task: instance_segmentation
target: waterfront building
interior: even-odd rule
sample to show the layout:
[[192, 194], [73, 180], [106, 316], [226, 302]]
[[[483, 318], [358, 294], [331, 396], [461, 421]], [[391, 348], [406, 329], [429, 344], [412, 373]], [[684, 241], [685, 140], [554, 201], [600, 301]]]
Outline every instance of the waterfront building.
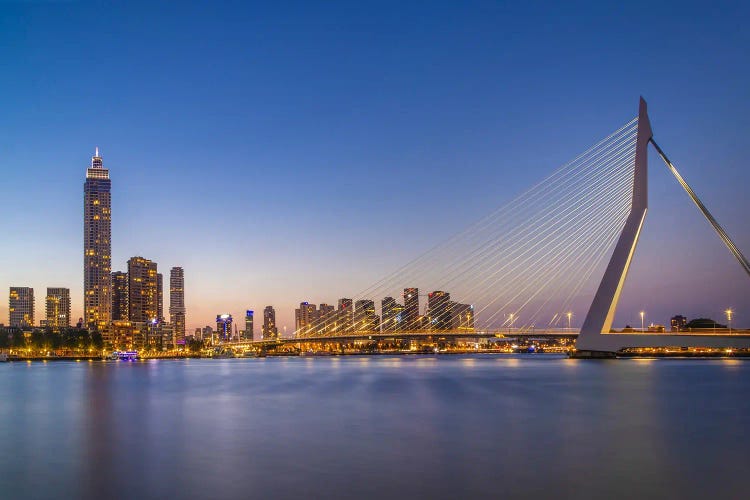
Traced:
[[677, 332], [684, 331], [688, 322], [686, 317], [681, 315], [677, 315], [672, 317], [670, 321], [671, 329], [672, 332]]
[[67, 288], [47, 288], [47, 293], [45, 302], [46, 308], [46, 326], [52, 328], [55, 332], [70, 326], [71, 305], [70, 296], [70, 290]]
[[474, 331], [474, 309], [473, 305], [453, 302], [450, 302], [451, 324], [450, 330], [455, 331]]
[[446, 330], [450, 329], [451, 325], [450, 294], [447, 292], [438, 290], [428, 294], [428, 328], [436, 330]]
[[97, 147], [91, 161], [91, 165], [87, 170], [84, 188], [84, 315], [85, 325], [93, 329], [104, 329], [111, 321], [112, 294], [111, 275], [111, 183], [108, 170], [104, 168], [102, 158]]
[[129, 311], [128, 318], [131, 322], [138, 323], [149, 323], [158, 318], [158, 291], [157, 264], [153, 261], [137, 256], [131, 258], [128, 262], [128, 307]]
[[381, 303], [382, 323], [382, 330], [385, 332], [392, 332], [399, 331], [401, 326], [401, 318], [404, 308], [404, 306], [400, 304], [392, 297], [389, 296], [382, 299]]
[[275, 310], [271, 305], [264, 307], [263, 318], [262, 336], [263, 340], [270, 340], [278, 338], [278, 330], [276, 324]]
[[186, 317], [186, 311], [184, 293], [184, 271], [182, 267], [173, 267], [170, 271], [170, 308], [169, 306], [170, 320], [174, 329], [175, 343], [179, 346], [185, 345]]
[[214, 332], [212, 327], [210, 326], [206, 326], [202, 329], [201, 336], [201, 340], [204, 341], [208, 341], [212, 343], [214, 342]]
[[336, 318], [336, 322], [334, 326], [334, 333], [348, 333], [353, 330], [354, 320], [354, 315], [353, 300], [350, 298], [340, 298], [338, 301], [338, 306]]
[[128, 298], [128, 273], [118, 271], [112, 273], [112, 321], [127, 321], [129, 317]]
[[156, 317], [160, 323], [165, 321], [164, 312], [164, 308], [163, 277], [162, 273], [157, 273], [157, 313]]
[[295, 310], [295, 335], [303, 335], [310, 334], [318, 318], [317, 310], [315, 304], [311, 304], [308, 302], [301, 302], [299, 308]]
[[315, 332], [318, 334], [324, 334], [333, 330], [337, 322], [337, 315], [335, 306], [323, 303], [318, 306], [318, 316], [315, 327]]
[[216, 320], [217, 329], [216, 330], [216, 338], [218, 342], [227, 342], [231, 341], [232, 337], [232, 318], [231, 314], [225, 314], [227, 313], [217, 315]]
[[130, 321], [117, 319], [112, 321], [111, 325], [104, 334], [103, 337], [105, 344], [109, 349], [126, 351], [133, 350], [138, 348], [137, 342], [134, 325]]
[[244, 340], [253, 341], [254, 339], [254, 310], [247, 310], [246, 312], [245, 321]]
[[374, 301], [367, 299], [361, 299], [356, 301], [354, 315], [354, 331], [376, 331], [379, 327], [379, 319], [375, 312], [375, 308]]
[[420, 319], [419, 310], [419, 288], [405, 288], [403, 293], [404, 303], [404, 310], [402, 314], [404, 327], [404, 330], [414, 330], [419, 328]]
[[10, 327], [21, 328], [27, 328], [35, 326], [34, 315], [34, 292], [33, 288], [27, 287], [10, 287], [9, 296], [9, 323]]

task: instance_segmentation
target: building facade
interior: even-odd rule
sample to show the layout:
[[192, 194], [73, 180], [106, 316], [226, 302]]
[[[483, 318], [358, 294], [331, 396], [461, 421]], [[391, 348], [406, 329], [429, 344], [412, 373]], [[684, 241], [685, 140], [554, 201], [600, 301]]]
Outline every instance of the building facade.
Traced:
[[170, 321], [173, 326], [176, 346], [181, 346], [185, 344], [186, 318], [186, 312], [184, 292], [184, 271], [182, 267], [173, 267], [170, 271], [170, 305], [169, 309], [170, 317]]
[[158, 291], [157, 264], [150, 260], [137, 256], [131, 258], [128, 262], [128, 320], [134, 323], [149, 323], [158, 318]]
[[111, 183], [108, 170], [104, 168], [102, 159], [97, 148], [91, 161], [91, 165], [87, 170], [84, 188], [84, 322], [87, 327], [95, 329], [105, 329], [111, 321], [112, 294], [111, 275]]
[[33, 288], [27, 287], [10, 287], [9, 296], [9, 326], [19, 328], [26, 328], [34, 326], [34, 292]]
[[269, 340], [278, 339], [278, 330], [276, 324], [276, 319], [275, 310], [271, 305], [264, 307], [263, 318], [262, 336], [263, 340]]
[[450, 330], [451, 324], [450, 293], [443, 291], [434, 291], [428, 294], [428, 324], [430, 329], [439, 330]]
[[404, 310], [402, 314], [403, 318], [404, 330], [415, 330], [419, 328], [419, 288], [405, 288], [403, 293], [404, 303]]
[[70, 290], [67, 288], [47, 288], [47, 293], [45, 302], [46, 310], [46, 323], [47, 327], [51, 328], [55, 331], [70, 327], [71, 319], [71, 309]]
[[297, 336], [302, 335], [307, 335], [311, 333], [317, 321], [318, 317], [316, 305], [308, 302], [301, 302], [299, 308], [295, 310], [295, 331]]
[[254, 339], [254, 310], [246, 310], [245, 323], [244, 340], [253, 341]]
[[230, 342], [232, 335], [232, 316], [229, 314], [218, 314], [216, 320], [216, 340], [219, 342]]
[[128, 298], [128, 273], [118, 271], [112, 273], [112, 321], [127, 321], [129, 317]]

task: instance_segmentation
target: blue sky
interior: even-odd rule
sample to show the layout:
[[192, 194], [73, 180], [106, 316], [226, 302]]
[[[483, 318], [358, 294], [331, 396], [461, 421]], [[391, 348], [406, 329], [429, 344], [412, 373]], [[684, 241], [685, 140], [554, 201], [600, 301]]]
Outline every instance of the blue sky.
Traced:
[[[293, 329], [292, 308], [301, 301], [330, 302], [355, 293], [503, 203], [635, 115], [639, 94], [647, 98], [655, 137], [743, 250], [750, 253], [750, 233], [747, 228], [750, 112], [748, 5], [741, 3], [569, 3], [433, 2], [129, 2], [114, 6], [97, 2], [0, 2], [0, 163], [5, 211], [0, 220], [0, 287], [31, 285], [37, 290], [37, 318], [42, 317], [45, 286], [70, 286], [75, 318], [82, 313], [82, 183], [94, 146], [99, 146], [113, 180], [113, 269], [124, 269], [127, 258], [138, 254], [157, 261], [163, 273], [176, 264], [186, 267], [188, 326], [210, 325], [215, 313], [276, 305], [280, 324]], [[653, 321], [665, 322], [671, 314], [719, 316], [725, 307], [735, 307], [737, 322], [750, 325], [749, 280], [652, 154], [651, 211], [616, 323], [635, 322], [642, 308]], [[0, 321], [7, 321], [7, 301], [0, 301]], [[443, 208], [440, 218], [426, 216], [435, 205]]]

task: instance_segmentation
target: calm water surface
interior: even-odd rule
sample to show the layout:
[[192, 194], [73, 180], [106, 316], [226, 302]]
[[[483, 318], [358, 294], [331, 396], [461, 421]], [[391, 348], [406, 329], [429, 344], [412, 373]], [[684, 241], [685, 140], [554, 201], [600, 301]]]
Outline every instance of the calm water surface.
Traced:
[[519, 356], [424, 356], [155, 361], [134, 363], [74, 362], [0, 364], [0, 498], [638, 498], [750, 498], [750, 360], [644, 360], [584, 361], [545, 355]]

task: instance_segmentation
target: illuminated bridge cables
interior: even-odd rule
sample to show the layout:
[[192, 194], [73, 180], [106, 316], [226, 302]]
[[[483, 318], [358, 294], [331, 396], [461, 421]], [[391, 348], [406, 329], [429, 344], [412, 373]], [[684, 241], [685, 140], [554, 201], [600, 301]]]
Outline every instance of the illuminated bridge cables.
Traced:
[[701, 201], [693, 190], [684, 179], [663, 151], [652, 138], [650, 142], [655, 148], [662, 159], [696, 206], [712, 226], [726, 246], [735, 257], [748, 275], [750, 275], [750, 263], [726, 232]]
[[[502, 272], [517, 258], [528, 254], [541, 244], [546, 244], [559, 236], [576, 236], [569, 231], [570, 224], [590, 223], [592, 222], [587, 211], [596, 210], [601, 215], [601, 208], [605, 206], [605, 202], [615, 195], [604, 192], [593, 198], [585, 198], [575, 197], [561, 210], [557, 210], [542, 223], [533, 225], [533, 231], [528, 231], [516, 238], [499, 242], [493, 242], [494, 249], [489, 256], [496, 264], [505, 263], [505, 267], [487, 269], [486, 265], [477, 270], [483, 277], [479, 283], [481, 285]], [[625, 179], [626, 185], [628, 176], [632, 178], [632, 174], [627, 172], [619, 177]]]
[[505, 301], [486, 321], [489, 326], [499, 314], [510, 311], [516, 317], [536, 297], [541, 294], [545, 294], [549, 297], [544, 302], [551, 300], [551, 291], [561, 278], [568, 276], [562, 273], [571, 269], [577, 269], [578, 263], [589, 259], [591, 249], [596, 247], [599, 240], [610, 238], [606, 235], [621, 229], [629, 209], [620, 205], [609, 208], [605, 217], [599, 218], [593, 225], [585, 224], [592, 234], [587, 236], [581, 233], [580, 228], [571, 228], [570, 234], [555, 239], [550, 247], [546, 245], [515, 265], [509, 272], [503, 275], [502, 282], [494, 283], [502, 285], [508, 295], [499, 294], [485, 305], [479, 313], [494, 306], [502, 297]]
[[580, 166], [591, 167], [591, 159], [614, 144], [624, 136], [634, 136], [637, 126], [637, 119], [633, 119], [615, 132], [570, 162], [561, 167], [537, 184], [490, 214], [444, 242], [437, 245], [378, 282], [359, 293], [357, 296], [367, 296], [380, 289], [387, 288], [390, 282], [400, 282], [411, 277], [406, 274], [417, 275], [420, 267], [429, 267], [431, 262], [439, 262], [447, 254], [446, 250], [456, 247], [464, 248], [478, 239], [487, 237], [487, 230], [497, 229], [498, 221], [502, 221], [511, 212], [517, 212], [522, 210], [529, 204], [552, 193], [557, 189], [564, 188], [570, 180], [573, 175], [582, 175], [586, 172]]
[[[488, 259], [493, 259], [495, 255], [505, 250], [505, 242], [529, 239], [533, 233], [544, 233], [547, 227], [555, 223], [556, 219], [549, 219], [550, 213], [558, 217], [568, 213], [575, 208], [576, 201], [581, 199], [577, 194], [590, 188], [586, 188], [576, 184], [567, 193], [565, 187], [561, 186], [556, 192], [556, 196], [549, 196], [546, 201], [549, 205], [544, 213], [540, 212], [534, 215], [527, 220], [518, 220], [514, 228], [504, 229], [498, 234], [493, 234], [482, 246], [475, 249], [467, 256], [470, 267], [481, 268]], [[447, 284], [451, 283], [458, 275], [452, 277], [448, 274], [459, 266], [456, 265], [446, 271], [445, 278]], [[566, 193], [566, 197], [560, 197], [559, 193]], [[629, 157], [623, 161], [630, 161]], [[600, 182], [600, 176], [596, 182]]]
[[[449, 293], [456, 303], [473, 304], [474, 325], [496, 326], [502, 323], [502, 314], [524, 315], [523, 326], [550, 323], [575, 301], [576, 294], [588, 292], [584, 284], [612, 243], [612, 233], [621, 229], [632, 192], [633, 171], [638, 121], [634, 119], [552, 173], [542, 181], [446, 241], [437, 245], [351, 298], [354, 303], [360, 299], [371, 299], [377, 304], [386, 295], [398, 299], [405, 288], [412, 287], [425, 291], [442, 290]], [[324, 336], [330, 334], [330, 319], [322, 318], [306, 329], [309, 335]], [[420, 323], [421, 328], [430, 328], [429, 319]]]
[[[574, 166], [545, 184], [539, 185], [520, 196], [497, 212], [504, 216], [498, 220], [485, 220], [470, 231], [465, 231], [449, 245], [439, 246], [415, 260], [399, 272], [364, 292], [369, 293], [391, 287], [392, 283], [408, 283], [422, 278], [433, 283], [446, 283], [465, 274], [466, 266], [479, 267], [484, 261], [507, 247], [506, 242], [519, 241], [519, 235], [538, 232], [549, 212], [558, 213], [578, 200], [577, 193], [585, 193], [589, 188], [587, 184], [602, 182], [602, 176], [595, 175], [607, 161], [616, 160], [627, 163], [631, 161], [623, 151], [630, 151], [634, 148], [635, 125], [625, 129], [626, 133], [616, 137], [621, 142], [611, 142], [582, 156], [576, 161], [567, 165]], [[540, 211], [539, 206], [545, 207], [546, 212]], [[431, 270], [437, 275], [429, 276]]]
[[[556, 203], [545, 213], [531, 220], [519, 222], [516, 228], [501, 236], [502, 240], [493, 240], [478, 252], [473, 253], [469, 268], [464, 270], [463, 273], [478, 271], [483, 277], [487, 276], [487, 262], [497, 261], [499, 257], [507, 258], [518, 251], [527, 250], [530, 245], [539, 239], [546, 240], [552, 239], [557, 232], [565, 230], [566, 224], [573, 220], [577, 220], [587, 207], [586, 203], [591, 203], [591, 198], [584, 198], [582, 194], [573, 193], [568, 195], [564, 203]], [[603, 182], [609, 187], [613, 184], [612, 179], [607, 179], [600, 176], [593, 187], [600, 187]], [[445, 282], [447, 287], [463, 275], [446, 275]], [[632, 173], [618, 174], [617, 179], [632, 177]], [[624, 163], [631, 162], [632, 158], [627, 158]], [[615, 195], [607, 193], [607, 198]], [[614, 193], [614, 189], [609, 192]]]
[[[522, 313], [538, 296], [542, 296], [542, 300], [535, 310], [524, 317], [524, 323], [517, 323], [518, 327], [534, 326], [543, 309], [551, 302], [559, 300], [559, 292], [566, 286], [575, 287], [568, 284], [573, 276], [577, 278], [585, 271], [584, 265], [597, 258], [597, 252], [592, 251], [600, 248], [602, 241], [608, 242], [620, 231], [629, 211], [627, 208], [619, 208], [619, 212], [614, 220], [603, 219], [590, 229], [596, 232], [596, 236], [583, 240], [571, 238], [564, 247], [556, 249], [555, 259], [546, 267], [537, 262], [529, 267], [536, 270], [527, 274], [517, 274], [510, 283], [506, 283], [507, 289], [516, 292], [485, 321], [490, 325], [499, 314], [510, 311], [511, 316], [520, 320]], [[492, 302], [484, 307], [489, 308]]]

